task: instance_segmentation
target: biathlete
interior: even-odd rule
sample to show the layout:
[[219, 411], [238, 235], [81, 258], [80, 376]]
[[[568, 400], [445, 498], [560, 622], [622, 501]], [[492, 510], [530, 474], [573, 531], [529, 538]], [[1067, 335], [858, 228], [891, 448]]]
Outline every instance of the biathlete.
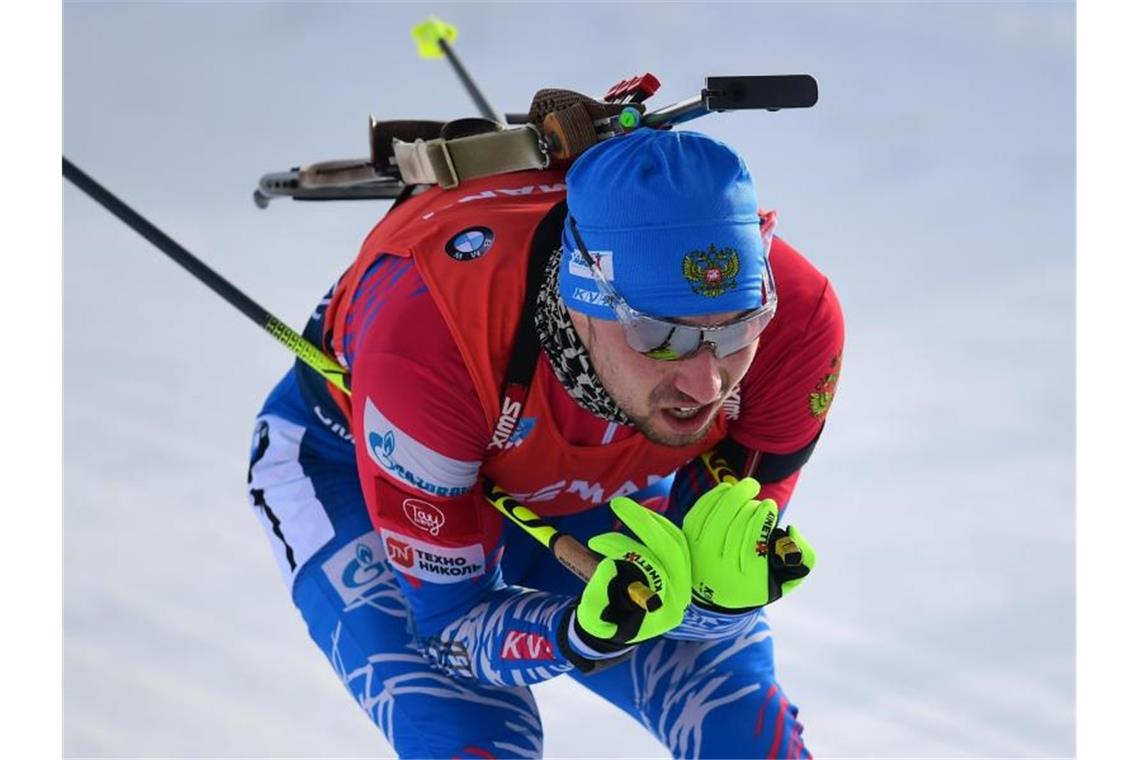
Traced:
[[[517, 171], [421, 192], [398, 203], [368, 235], [357, 258], [312, 315], [305, 333], [351, 373], [349, 397], [300, 362], [274, 387], [257, 419], [248, 478], [250, 498], [308, 630], [344, 684], [402, 757], [540, 757], [543, 724], [528, 685], [566, 674], [632, 716], [675, 757], [808, 757], [797, 712], [776, 680], [771, 635], [762, 608], [799, 584], [816, 561], [810, 545], [795, 529], [778, 527], [802, 468], [819, 439], [837, 383], [844, 337], [841, 309], [828, 279], [774, 232], [775, 214], [760, 211], [749, 168], [733, 149], [698, 132], [641, 129], [597, 143], [565, 170]], [[484, 501], [485, 484], [493, 483], [601, 556], [597, 571], [585, 584]], [[638, 581], [654, 591], [654, 604], [636, 603], [628, 589]], [[709, 455], [740, 478], [720, 483]]]

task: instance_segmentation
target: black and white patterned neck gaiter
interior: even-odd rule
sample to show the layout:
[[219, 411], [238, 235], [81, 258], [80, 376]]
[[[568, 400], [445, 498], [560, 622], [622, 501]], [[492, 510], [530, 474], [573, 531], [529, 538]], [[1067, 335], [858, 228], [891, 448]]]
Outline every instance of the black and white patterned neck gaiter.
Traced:
[[550, 360], [554, 373], [572, 398], [583, 408], [599, 417], [618, 424], [629, 425], [631, 421], [607, 392], [593, 369], [586, 349], [572, 323], [567, 308], [559, 295], [558, 278], [561, 247], [548, 263], [545, 278], [538, 295], [535, 323], [540, 344]]

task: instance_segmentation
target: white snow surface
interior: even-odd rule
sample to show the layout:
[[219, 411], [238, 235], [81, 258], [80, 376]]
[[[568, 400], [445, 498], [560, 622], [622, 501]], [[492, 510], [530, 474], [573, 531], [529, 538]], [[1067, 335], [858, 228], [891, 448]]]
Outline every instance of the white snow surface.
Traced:
[[[1060, 3], [555, 5], [473, 4], [66, 3], [64, 7], [64, 154], [278, 316], [298, 327], [388, 205], [383, 202], [304, 204], [280, 199], [261, 212], [250, 201], [259, 175], [314, 161], [367, 155], [366, 117], [446, 119], [475, 113], [446, 62], [417, 59], [408, 29], [432, 12], [460, 27], [456, 48], [496, 108], [523, 112], [536, 88], [555, 85], [598, 95], [620, 78], [652, 70], [665, 84], [651, 103], [662, 105], [696, 95], [705, 75], [808, 72], [820, 81], [820, 103], [814, 110], [713, 115], [690, 125], [737, 146], [755, 174], [763, 205], [780, 211], [780, 232], [831, 277], [844, 305], [848, 334], [840, 389], [825, 433], [792, 501], [791, 520], [813, 540], [821, 559], [807, 584], [772, 609], [781, 682], [801, 711], [807, 745], [820, 757], [1054, 757], [1074, 754], [1074, 10]], [[265, 395], [292, 360], [275, 342], [88, 198], [64, 184], [64, 750], [67, 757], [389, 757], [392, 749], [344, 691], [291, 604], [243, 490], [251, 422]], [[664, 757], [664, 750], [633, 721], [566, 678], [537, 686], [549, 757]]]

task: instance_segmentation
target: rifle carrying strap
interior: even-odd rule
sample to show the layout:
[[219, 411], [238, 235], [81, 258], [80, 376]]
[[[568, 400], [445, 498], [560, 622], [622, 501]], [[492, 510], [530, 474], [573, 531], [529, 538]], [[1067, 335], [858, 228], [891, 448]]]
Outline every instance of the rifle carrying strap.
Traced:
[[[632, 107], [643, 112], [644, 105], [602, 103], [570, 90], [544, 89], [535, 94], [528, 116], [528, 122], [517, 128], [506, 128], [502, 123], [482, 118], [463, 118], [447, 122], [411, 120], [381, 122], [370, 117], [371, 163], [377, 177], [396, 169], [404, 185], [437, 185], [446, 189], [457, 187], [462, 181], [498, 174], [549, 167], [552, 158], [559, 160], [571, 159], [601, 139], [625, 131], [617, 116], [624, 110]], [[360, 181], [345, 170], [363, 167], [335, 166], [341, 176]], [[359, 179], [366, 179], [368, 172], [360, 170]]]
[[452, 138], [442, 137], [426, 140], [418, 138], [412, 143], [393, 138], [391, 144], [394, 159], [404, 184], [437, 184], [445, 189], [455, 187], [462, 181], [491, 175], [530, 169], [546, 168], [549, 164], [549, 157], [538, 129], [529, 124], [515, 129], [494, 128], [494, 122], [485, 122], [493, 128], [481, 133]]

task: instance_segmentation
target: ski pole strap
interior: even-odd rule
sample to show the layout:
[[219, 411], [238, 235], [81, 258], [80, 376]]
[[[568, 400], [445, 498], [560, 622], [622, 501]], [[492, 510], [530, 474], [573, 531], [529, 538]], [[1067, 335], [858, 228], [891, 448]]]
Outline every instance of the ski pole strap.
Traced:
[[559, 247], [562, 226], [567, 208], [565, 201], [560, 201], [549, 210], [537, 227], [533, 237], [527, 265], [526, 292], [501, 393], [500, 414], [494, 425], [492, 438], [487, 447], [488, 451], [505, 450], [510, 444], [520, 421], [541, 352], [541, 347], [535, 322], [539, 292], [544, 281], [547, 265]]
[[546, 168], [549, 164], [549, 158], [542, 138], [537, 128], [529, 124], [516, 129], [490, 131], [485, 133], [451, 139], [438, 138], [429, 140], [418, 139], [411, 143], [392, 138], [392, 149], [402, 180], [407, 184], [437, 184], [446, 189], [454, 187], [464, 180], [521, 170]]

